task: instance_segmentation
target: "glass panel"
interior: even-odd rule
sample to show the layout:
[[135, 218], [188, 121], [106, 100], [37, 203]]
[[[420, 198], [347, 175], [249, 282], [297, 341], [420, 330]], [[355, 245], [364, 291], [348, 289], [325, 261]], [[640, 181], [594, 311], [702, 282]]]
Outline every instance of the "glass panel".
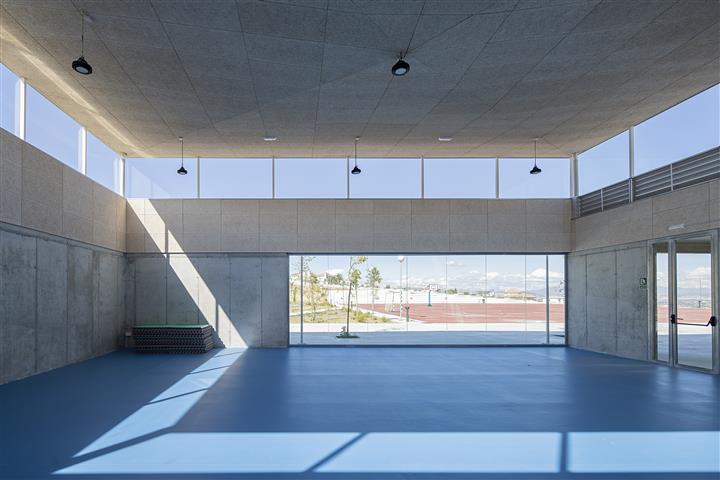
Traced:
[[634, 153], [635, 175], [675, 162], [720, 145], [720, 85], [717, 85], [639, 124], [634, 130]]
[[550, 344], [565, 344], [565, 257], [562, 255], [548, 255], [549, 304], [550, 320], [549, 324], [550, 330]]
[[424, 190], [425, 198], [495, 198], [495, 158], [425, 158], [424, 163]]
[[31, 87], [27, 85], [26, 92], [26, 120], [27, 126], [26, 133], [27, 141], [31, 144], [69, 166], [79, 170], [80, 160], [80, 136], [81, 126], [56, 106]]
[[201, 158], [200, 197], [205, 198], [272, 198], [272, 158]]
[[126, 197], [131, 198], [197, 198], [196, 158], [186, 158], [183, 165], [188, 172], [185, 176], [176, 173], [181, 163], [181, 158], [126, 158]]
[[120, 192], [119, 177], [119, 166], [120, 160], [119, 155], [109, 148], [92, 134], [87, 131], [87, 157], [86, 172], [89, 177], [112, 191]]
[[21, 86], [19, 77], [0, 63], [0, 127], [16, 135], [20, 135], [19, 113], [20, 115], [20, 94], [19, 90]]
[[500, 198], [570, 198], [570, 162], [568, 158], [538, 158], [537, 163], [542, 170], [540, 174], [532, 175], [528, 173], [533, 168], [534, 160], [526, 158], [504, 158], [499, 160], [499, 192]]
[[346, 198], [347, 194], [346, 158], [283, 158], [275, 160], [275, 198]]
[[618, 182], [629, 177], [629, 132], [626, 131], [578, 155], [578, 165], [579, 195], [584, 194]]
[[709, 238], [676, 241], [677, 287], [677, 342], [678, 364], [707, 369], [712, 369], [712, 331], [713, 327], [706, 325], [712, 314], [712, 278], [711, 273], [712, 267], [711, 242]]
[[655, 359], [664, 362], [669, 362], [669, 318], [670, 312], [669, 307], [670, 293], [669, 288], [668, 255], [668, 245], [665, 243], [654, 245], [655, 292]]
[[[399, 255], [382, 255], [360, 256], [333, 255], [329, 256], [305, 256], [305, 270], [303, 276], [302, 311], [300, 305], [300, 275], [299, 256], [290, 257], [290, 329], [291, 343], [299, 343], [301, 323], [304, 344], [436, 344], [542, 344], [546, 342], [546, 276], [544, 255]], [[564, 255], [552, 256], [550, 299], [551, 343], [564, 343]], [[345, 328], [354, 338], [337, 338]]]
[[358, 160], [358, 165], [362, 170], [362, 174], [350, 176], [350, 198], [421, 198], [421, 160], [413, 158], [363, 158]]

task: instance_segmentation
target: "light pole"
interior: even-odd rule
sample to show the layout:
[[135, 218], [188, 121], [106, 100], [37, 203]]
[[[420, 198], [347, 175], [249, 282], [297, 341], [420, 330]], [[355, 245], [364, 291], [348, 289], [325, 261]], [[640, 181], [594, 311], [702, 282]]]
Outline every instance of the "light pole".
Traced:
[[403, 262], [405, 261], [405, 257], [403, 256], [398, 256], [397, 259], [399, 263], [400, 267], [399, 287], [400, 295], [400, 317], [402, 317], [403, 299], [402, 279], [403, 267]]

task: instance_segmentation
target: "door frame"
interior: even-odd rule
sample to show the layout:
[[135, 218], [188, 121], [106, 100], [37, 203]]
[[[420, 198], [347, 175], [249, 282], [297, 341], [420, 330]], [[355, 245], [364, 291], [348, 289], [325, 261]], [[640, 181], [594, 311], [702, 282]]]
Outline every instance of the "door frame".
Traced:
[[[711, 245], [711, 314], [717, 318], [720, 314], [720, 229], [708, 230], [669, 236], [650, 240], [648, 244], [648, 344], [650, 361], [664, 365], [707, 373], [720, 374], [720, 324], [712, 328], [712, 369], [706, 369], [694, 366], [679, 364], [677, 356], [677, 325], [670, 324], [669, 314], [677, 311], [676, 248], [676, 242], [680, 240], [709, 237]], [[655, 320], [657, 284], [656, 286], [655, 247], [659, 244], [667, 244], [668, 264], [669, 311], [667, 320], [668, 324], [668, 362], [662, 361], [656, 359], [657, 345], [656, 325]]]

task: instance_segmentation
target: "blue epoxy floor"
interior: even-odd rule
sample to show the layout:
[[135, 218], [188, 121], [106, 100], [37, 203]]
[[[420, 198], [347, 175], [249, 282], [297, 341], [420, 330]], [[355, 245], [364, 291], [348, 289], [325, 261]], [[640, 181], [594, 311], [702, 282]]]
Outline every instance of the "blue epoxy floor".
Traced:
[[300, 478], [345, 479], [406, 478], [516, 479], [545, 478], [719, 478], [720, 462], [720, 377], [563, 348], [552, 347], [426, 348], [337, 348], [218, 350], [202, 356], [152, 356], [119, 352], [0, 387], [0, 478], [204, 478], [279, 479]]

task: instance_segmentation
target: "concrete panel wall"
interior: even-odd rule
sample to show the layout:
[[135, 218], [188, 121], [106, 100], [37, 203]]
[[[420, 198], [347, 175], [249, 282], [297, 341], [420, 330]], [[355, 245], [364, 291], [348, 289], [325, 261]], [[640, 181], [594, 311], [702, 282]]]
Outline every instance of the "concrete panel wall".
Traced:
[[640, 286], [639, 278], [648, 277], [647, 264], [648, 247], [644, 243], [568, 254], [568, 342], [570, 346], [641, 360], [648, 360], [648, 290]]
[[[720, 228], [720, 180], [715, 180], [661, 195], [634, 202], [625, 206], [572, 220], [573, 242], [573, 250], [580, 251], [615, 245], [619, 245], [673, 235]], [[685, 228], [670, 230], [670, 226], [684, 225]]]
[[31, 145], [19, 139], [7, 131], [0, 129], [0, 222], [27, 227], [41, 232], [53, 234], [119, 251], [125, 251], [126, 203], [125, 199]]
[[209, 253], [213, 252], [282, 253], [389, 253], [418, 252], [433, 253], [522, 252], [555, 253], [571, 250], [570, 200], [210, 200], [200, 199], [178, 200], [129, 200], [127, 211], [127, 251], [135, 253]]
[[16, 226], [0, 223], [0, 384], [112, 351], [121, 343], [124, 319], [124, 284], [122, 280], [125, 264], [123, 256], [117, 252]]
[[217, 334], [217, 344], [229, 346], [276, 347], [287, 346], [289, 333], [288, 290], [289, 276], [288, 257], [284, 255], [221, 254], [127, 254], [126, 297], [127, 325], [166, 324], [208, 324], [213, 326]]

